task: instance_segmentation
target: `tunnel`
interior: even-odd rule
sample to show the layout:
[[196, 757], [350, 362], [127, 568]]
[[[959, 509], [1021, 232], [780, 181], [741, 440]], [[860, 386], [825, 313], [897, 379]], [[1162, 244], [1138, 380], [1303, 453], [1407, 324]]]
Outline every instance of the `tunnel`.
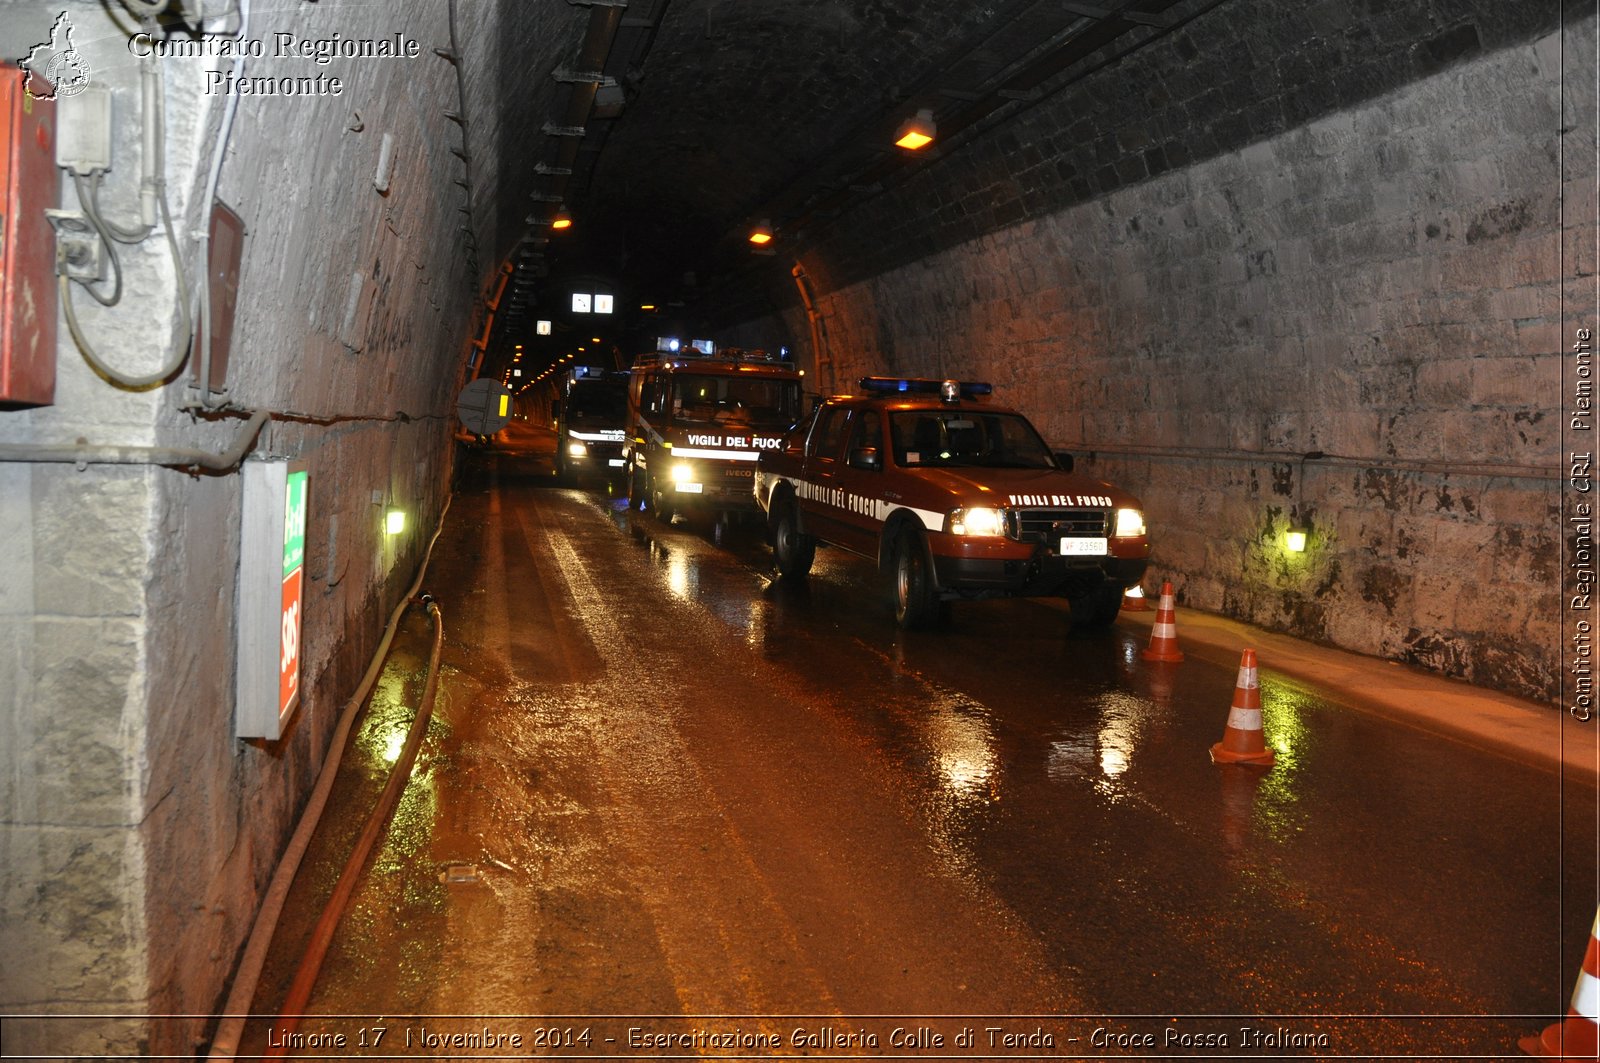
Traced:
[[[574, 364], [620, 373], [669, 342], [782, 352], [818, 400], [872, 376], [985, 381], [1082, 472], [1138, 493], [1151, 531], [1150, 592], [1170, 581], [1178, 606], [1588, 719], [1591, 689], [1596, 12], [1586, 5], [1478, 0], [803, 0], [418, 0], [14, 0], [0, 5], [8, 161], [0, 300], [0, 761], [0, 1001], [8, 1052], [190, 1055], [205, 1044], [277, 860], [334, 740], [334, 726], [418, 568], [482, 426], [462, 420], [462, 389], [489, 380], [510, 418], [544, 424]], [[42, 1014], [74, 1009], [137, 1015], [63, 1046]], [[286, 516], [299, 574], [294, 612], [276, 598]], [[284, 654], [294, 656], [292, 715], [282, 709]]]

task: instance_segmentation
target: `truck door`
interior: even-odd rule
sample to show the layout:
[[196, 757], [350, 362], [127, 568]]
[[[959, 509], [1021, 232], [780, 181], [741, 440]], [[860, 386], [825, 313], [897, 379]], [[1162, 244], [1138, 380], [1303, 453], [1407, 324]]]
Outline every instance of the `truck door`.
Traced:
[[840, 466], [849, 410], [842, 405], [828, 405], [820, 410], [806, 441], [802, 478], [805, 483], [800, 492], [802, 509], [808, 533], [836, 543], [843, 532], [842, 509], [836, 505], [836, 477]]
[[884, 470], [888, 453], [881, 411], [869, 407], [856, 410], [847, 433], [847, 445], [836, 464], [835, 481], [838, 488], [840, 517], [839, 544], [867, 556], [876, 556], [882, 524], [878, 512], [883, 493]]

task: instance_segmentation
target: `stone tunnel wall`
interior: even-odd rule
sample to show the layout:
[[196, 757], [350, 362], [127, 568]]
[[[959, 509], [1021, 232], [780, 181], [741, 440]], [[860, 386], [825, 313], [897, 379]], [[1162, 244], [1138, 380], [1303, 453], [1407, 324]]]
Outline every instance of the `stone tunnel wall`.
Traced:
[[[990, 379], [1004, 401], [1025, 410], [1052, 442], [1076, 450], [1083, 470], [1136, 491], [1146, 503], [1155, 547], [1150, 586], [1171, 578], [1183, 603], [1524, 695], [1557, 697], [1563, 218], [1578, 274], [1592, 274], [1593, 98], [1571, 86], [1562, 113], [1562, 35], [1554, 33], [1461, 63], [1344, 111], [1053, 213], [1023, 221], [818, 296], [826, 339], [819, 383], [827, 391], [870, 371]], [[798, 307], [734, 331], [752, 341], [793, 335], [809, 350], [806, 315]], [[799, 259], [821, 288], [843, 271], [825, 244]], [[1311, 547], [1301, 556], [1286, 552], [1283, 532], [1295, 517], [1311, 520]], [[931, 165], [927, 182], [908, 181], [899, 198], [935, 194], [942, 167]], [[1592, 53], [1592, 21], [1573, 28], [1568, 50]], [[960, 151], [947, 160], [944, 178], [963, 167]]]
[[[494, 269], [469, 249], [501, 243], [498, 134], [510, 96], [527, 102], [536, 89], [508, 92], [501, 3], [470, 4], [460, 43], [469, 99], [462, 106], [452, 65], [433, 51], [449, 45], [445, 4], [254, 5], [249, 35], [266, 53], [246, 66], [247, 77], [339, 78], [341, 90], [240, 98], [218, 192], [247, 226], [223, 413], [184, 410], [187, 374], [160, 389], [121, 389], [97, 377], [61, 327], [55, 405], [0, 412], [0, 444], [27, 446], [95, 444], [225, 451], [253, 408], [274, 413], [252, 453], [306, 462], [310, 472], [300, 706], [285, 738], [276, 742], [235, 738], [235, 617], [241, 514], [239, 471], [201, 473], [147, 464], [0, 463], [0, 881], [0, 1013], [149, 1015], [124, 1021], [7, 1018], [5, 1044], [10, 1054], [190, 1056], [205, 1043], [208, 1013], [218, 1010], [269, 878], [327, 752], [335, 722], [375, 650], [382, 626], [412, 577], [446, 498], [453, 466], [454, 399], [474, 328], [473, 299]], [[120, 7], [88, 0], [0, 5], [0, 39], [44, 42], [62, 9], [96, 82], [112, 87], [116, 137], [103, 205], [116, 223], [133, 224], [139, 175], [138, 74]], [[224, 103], [225, 58], [167, 57], [167, 178], [180, 248], [191, 250]], [[84, 330], [108, 362], [131, 374], [157, 367], [178, 332], [174, 275], [163, 240], [124, 250], [127, 295], [105, 310], [75, 292]], [[311, 60], [275, 54], [279, 32], [305, 40], [415, 40], [414, 57]], [[467, 115], [476, 185], [462, 189], [461, 128], [445, 111]], [[387, 191], [374, 187], [386, 134], [394, 147]], [[407, 531], [387, 536], [381, 522], [390, 505], [407, 511]], [[517, 76], [530, 83], [549, 65], [522, 54]]]

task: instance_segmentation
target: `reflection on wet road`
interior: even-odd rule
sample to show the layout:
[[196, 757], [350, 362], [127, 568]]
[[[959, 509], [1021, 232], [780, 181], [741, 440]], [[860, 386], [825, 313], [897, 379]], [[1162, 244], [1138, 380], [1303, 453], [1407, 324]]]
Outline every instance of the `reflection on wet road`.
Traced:
[[[1004, 1029], [1054, 1031], [1054, 1055], [1199, 1051], [1184, 1038], [1222, 1037], [1243, 1054], [1499, 1054], [1565, 1004], [1594, 912], [1579, 887], [1594, 880], [1593, 789], [1342, 705], [1263, 664], [1263, 709], [1274, 768], [1212, 765], [1236, 677], [1202, 660], [1150, 666], [1132, 626], [1092, 639], [1070, 638], [1063, 611], [1043, 602], [958, 605], [948, 630], [898, 634], [865, 563], [826, 550], [803, 585], [773, 582], [767, 548], [754, 525], [660, 522], [597, 490], [555, 489], [536, 463], [501, 455], [469, 463], [426, 586], [443, 607], [448, 645], [438, 711], [412, 783], [312, 1000], [319, 1015], [736, 1016], [743, 1035], [784, 1038], [784, 1051], [829, 1054], [828, 1043], [788, 1040], [798, 1024], [887, 1038], [896, 1025], [953, 1040], [968, 1016], [1015, 1016]], [[402, 646], [357, 736], [338, 803], [358, 819], [418, 695], [421, 621]], [[307, 871], [256, 1009], [265, 1012], [327, 873]], [[651, 1029], [701, 1029], [707, 1021], [654, 1019]], [[338, 852], [338, 820], [318, 847]]]

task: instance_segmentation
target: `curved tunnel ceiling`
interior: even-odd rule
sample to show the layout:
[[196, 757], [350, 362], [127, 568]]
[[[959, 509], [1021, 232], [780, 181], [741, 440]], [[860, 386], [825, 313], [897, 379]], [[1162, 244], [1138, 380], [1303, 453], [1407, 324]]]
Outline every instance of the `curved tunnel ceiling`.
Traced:
[[[503, 331], [517, 335], [537, 316], [559, 316], [563, 282], [575, 274], [613, 278], [621, 311], [643, 300], [675, 304], [686, 322], [712, 330], [766, 314], [794, 259], [823, 248], [830, 277], [812, 276], [825, 290], [1035, 214], [1047, 213], [1277, 133], [1555, 22], [1552, 4], [1502, 5], [1496, 0], [1449, 0], [1401, 6], [1338, 0], [1286, 6], [1274, 0], [631, 0], [572, 0], [516, 6], [522, 45], [504, 46], [500, 76], [520, 89], [501, 93], [497, 252], [515, 266]], [[912, 156], [889, 143], [898, 124], [923, 108], [933, 112], [940, 134], [932, 150]], [[765, 219], [779, 232], [778, 257], [755, 256], [744, 240], [751, 225]], [[570, 213], [574, 228], [557, 234], [548, 225], [558, 210]], [[536, 70], [526, 57], [537, 51], [549, 65]]]
[[[785, 3], [762, 0], [634, 0], [626, 6], [573, 4], [555, 79], [562, 84], [542, 114], [519, 116], [532, 141], [523, 152], [505, 152], [526, 178], [532, 208], [526, 230], [499, 234], [503, 246], [515, 246], [516, 287], [528, 289], [527, 304], [558, 309], [556, 282], [575, 273], [608, 276], [637, 298], [689, 304], [692, 316], [715, 318], [715, 308], [695, 306], [715, 280], [757, 268], [743, 238], [762, 219], [793, 232], [820, 203], [832, 218], [839, 198], [877, 190], [884, 171], [915, 164], [889, 143], [897, 124], [925, 107], [954, 129], [981, 99], [1004, 104], [1003, 81], [1036, 57], [1081, 34], [1103, 35], [1159, 25], [1174, 0], [1111, 1], [1105, 6], [1038, 0], [861, 0]], [[587, 74], [597, 75], [592, 107], [581, 132], [564, 122]], [[604, 65], [584, 72], [582, 56], [603, 23]], [[555, 234], [547, 224], [558, 210], [572, 215], [573, 229]], [[513, 229], [525, 219], [508, 209], [501, 214]], [[528, 28], [549, 35], [550, 25]]]
[[683, 255], [702, 269], [711, 250], [723, 241], [741, 241], [748, 223], [782, 190], [829, 158], [844, 140], [896, 107], [903, 87], [993, 16], [994, 6], [951, 0], [875, 0], [869, 3], [775, 4], [674, 0], [666, 10], [634, 98], [608, 138], [587, 182], [573, 189], [585, 215], [620, 228], [640, 245], [628, 251], [642, 269]]

